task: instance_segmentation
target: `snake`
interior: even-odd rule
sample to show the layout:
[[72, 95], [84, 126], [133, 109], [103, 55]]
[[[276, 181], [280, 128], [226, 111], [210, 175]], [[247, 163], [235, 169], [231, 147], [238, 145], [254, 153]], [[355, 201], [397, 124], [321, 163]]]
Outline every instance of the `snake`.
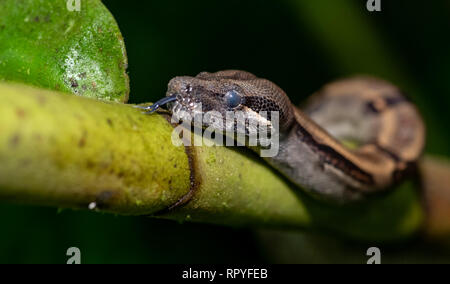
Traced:
[[[398, 87], [384, 80], [369, 76], [356, 76], [337, 80], [327, 84], [309, 98], [306, 105], [301, 109], [293, 105], [284, 91], [274, 83], [245, 71], [235, 70], [227, 70], [212, 73], [202, 72], [195, 76], [177, 76], [169, 81], [166, 97], [149, 106], [143, 107], [149, 114], [166, 104], [173, 115], [183, 119], [183, 113], [192, 115], [205, 114], [212, 111], [221, 114], [225, 117], [227, 112], [243, 112], [253, 119], [270, 125], [273, 121], [270, 116], [261, 116], [261, 112], [278, 112], [279, 152], [272, 157], [264, 157], [267, 163], [289, 180], [312, 196], [321, 199], [339, 203], [345, 203], [367, 199], [372, 195], [389, 190], [417, 171], [417, 162], [422, 154], [425, 143], [425, 125], [417, 108]], [[257, 145], [249, 148], [260, 152], [263, 146]], [[211, 127], [212, 123], [202, 122], [201, 128]], [[247, 128], [244, 134], [249, 135]]]

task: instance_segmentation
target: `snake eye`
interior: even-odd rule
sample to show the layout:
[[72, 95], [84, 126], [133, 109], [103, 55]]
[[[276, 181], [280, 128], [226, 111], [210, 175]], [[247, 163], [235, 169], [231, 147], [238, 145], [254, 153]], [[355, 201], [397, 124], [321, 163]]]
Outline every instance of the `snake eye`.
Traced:
[[237, 107], [241, 102], [241, 97], [238, 92], [234, 90], [231, 90], [227, 92], [224, 97], [227, 105], [228, 107], [233, 108]]

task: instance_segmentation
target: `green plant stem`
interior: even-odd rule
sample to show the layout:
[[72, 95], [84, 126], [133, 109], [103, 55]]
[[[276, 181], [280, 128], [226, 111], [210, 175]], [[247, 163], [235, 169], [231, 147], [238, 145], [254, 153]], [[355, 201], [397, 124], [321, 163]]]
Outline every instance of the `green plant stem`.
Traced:
[[[129, 105], [105, 102], [17, 85], [0, 83], [0, 134], [0, 199], [18, 202], [73, 208], [91, 208], [95, 210], [127, 215], [150, 215], [182, 221], [204, 222], [234, 226], [272, 226], [326, 230], [355, 239], [377, 241], [397, 240], [413, 236], [423, 226], [425, 221], [419, 193], [412, 182], [407, 182], [390, 193], [364, 203], [341, 206], [330, 205], [310, 198], [283, 178], [251, 152], [244, 148], [235, 148], [198, 146], [186, 148], [174, 146], [172, 142], [173, 127], [162, 114], [142, 115], [140, 111]], [[163, 211], [191, 192], [195, 192], [188, 203], [169, 211]]]

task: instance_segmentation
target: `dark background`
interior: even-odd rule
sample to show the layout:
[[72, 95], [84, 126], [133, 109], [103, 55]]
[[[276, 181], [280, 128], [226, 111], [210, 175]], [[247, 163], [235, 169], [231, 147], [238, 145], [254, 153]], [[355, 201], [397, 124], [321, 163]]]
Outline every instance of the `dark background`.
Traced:
[[[424, 116], [428, 129], [427, 153], [450, 156], [448, 123], [450, 119], [450, 1], [390, 1], [382, 0], [382, 12], [367, 12], [365, 0], [280, 0], [264, 1], [260, 0], [194, 1], [179, 0], [159, 1], [131, 1], [109, 0], [104, 2], [115, 17], [124, 36], [128, 54], [131, 85], [130, 103], [154, 101], [165, 95], [167, 82], [176, 75], [194, 75], [202, 71], [217, 71], [223, 69], [243, 69], [274, 81], [285, 90], [294, 103], [299, 103], [324, 84], [336, 78], [363, 73], [385, 78], [402, 87], [417, 104]], [[334, 240], [333, 235], [328, 237], [293, 233], [258, 231], [197, 224], [180, 224], [170, 221], [96, 214], [86, 212], [4, 204], [0, 204], [0, 262], [47, 262], [66, 263], [66, 249], [73, 246], [81, 248], [83, 263], [196, 263], [201, 262], [232, 263], [267, 262], [366, 262], [365, 249], [371, 244], [356, 244]], [[445, 249], [417, 240], [405, 244], [387, 246], [388, 260], [394, 262], [450, 262], [450, 257]]]

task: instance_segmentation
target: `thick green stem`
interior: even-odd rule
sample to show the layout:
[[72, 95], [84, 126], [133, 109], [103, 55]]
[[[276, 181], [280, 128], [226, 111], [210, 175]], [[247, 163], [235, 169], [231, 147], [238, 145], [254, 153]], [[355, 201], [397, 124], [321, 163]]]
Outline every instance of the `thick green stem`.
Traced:
[[66, 95], [15, 85], [1, 84], [0, 90], [1, 101], [0, 106], [0, 198], [47, 205], [86, 208], [95, 201], [99, 209], [121, 214], [148, 214], [164, 208], [175, 202], [189, 190], [189, 165], [184, 149], [171, 146], [169, 134], [172, 128], [161, 116], [144, 116], [130, 106], [116, 103], [105, 103], [85, 98]]
[[[402, 239], [414, 235], [425, 222], [418, 192], [412, 182], [407, 182], [389, 194], [361, 204], [335, 206], [314, 200], [304, 194], [274, 171], [255, 155], [244, 148], [208, 147], [175, 147], [172, 142], [173, 127], [163, 115], [142, 115], [140, 111], [128, 105], [103, 102], [23, 86], [1, 83], [0, 88], [0, 198], [4, 200], [73, 208], [94, 208], [101, 211], [130, 215], [151, 215], [183, 221], [207, 222], [237, 226], [254, 226], [258, 225], [328, 230], [353, 238], [378, 241]], [[194, 193], [189, 202], [170, 211], [163, 210], [187, 195], [190, 191]]]

